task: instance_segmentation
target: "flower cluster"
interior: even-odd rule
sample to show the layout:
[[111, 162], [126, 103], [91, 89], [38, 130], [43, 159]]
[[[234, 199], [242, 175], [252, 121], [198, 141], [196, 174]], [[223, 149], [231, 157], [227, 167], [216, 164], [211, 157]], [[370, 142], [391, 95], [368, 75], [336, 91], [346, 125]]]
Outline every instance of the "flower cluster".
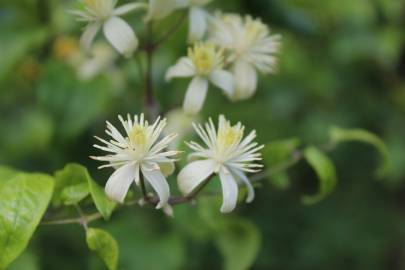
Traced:
[[168, 69], [166, 76], [167, 80], [176, 77], [194, 77], [187, 91], [184, 103], [184, 111], [190, 114], [198, 113], [201, 109], [205, 99], [208, 85], [207, 79], [223, 91], [228, 98], [233, 101], [243, 100], [249, 98], [255, 93], [258, 83], [257, 71], [267, 75], [275, 72], [277, 61], [275, 54], [279, 51], [281, 37], [277, 35], [271, 35], [268, 27], [258, 19], [249, 16], [243, 17], [236, 14], [226, 14], [218, 13], [214, 16], [206, 15], [205, 20], [201, 20], [200, 28], [208, 32], [198, 36], [202, 37], [206, 36], [206, 40], [195, 43], [189, 50], [188, 57], [180, 58], [176, 64]]
[[[108, 163], [98, 168], [113, 167], [115, 171], [108, 180], [105, 189], [107, 195], [112, 199], [122, 204], [132, 183], [138, 186], [148, 183], [158, 195], [159, 201], [156, 208], [163, 208], [169, 206], [170, 190], [169, 185], [165, 177], [173, 173], [175, 169], [174, 164], [178, 151], [166, 149], [176, 136], [174, 133], [161, 137], [167, 121], [158, 119], [151, 126], [144, 118], [143, 113], [140, 117], [136, 116], [132, 117], [128, 115], [127, 119], [119, 117], [125, 133], [121, 133], [108, 121], [106, 133], [111, 137], [110, 141], [95, 137], [105, 145], [93, 145], [99, 149], [109, 153], [105, 156], [96, 156], [91, 158]], [[179, 189], [185, 196], [189, 195], [214, 174], [218, 174], [222, 185], [223, 201], [221, 212], [228, 213], [235, 208], [238, 196], [238, 183], [242, 183], [246, 186], [248, 191], [247, 202], [251, 202], [254, 198], [254, 190], [246, 174], [260, 171], [263, 165], [255, 163], [261, 160], [260, 148], [264, 147], [252, 141], [257, 137], [255, 131], [250, 132], [244, 139], [244, 127], [240, 122], [233, 126], [221, 114], [217, 131], [211, 119], [205, 125], [205, 129], [202, 125], [193, 124], [195, 130], [205, 144], [206, 148], [195, 142], [188, 143], [190, 149], [194, 151], [189, 157], [193, 161], [181, 170], [177, 177]]]
[[[145, 199], [168, 212], [173, 201], [166, 178], [175, 171], [175, 162], [179, 157], [180, 152], [175, 150], [181, 139], [193, 128], [204, 143], [191, 142], [187, 144], [192, 151], [189, 157], [190, 162], [178, 172], [177, 181], [178, 187], [183, 194], [182, 199], [188, 201], [215, 175], [219, 175], [223, 197], [221, 212], [228, 213], [234, 209], [238, 201], [239, 185], [243, 185], [248, 190], [246, 201], [251, 202], [254, 197], [254, 189], [246, 174], [259, 172], [262, 167], [260, 150], [264, 147], [253, 141], [256, 137], [255, 130], [244, 136], [244, 126], [240, 123], [233, 125], [221, 115], [217, 128], [211, 119], [205, 125], [191, 124], [203, 107], [209, 88], [219, 88], [230, 101], [244, 100], [253, 96], [258, 86], [258, 73], [266, 75], [275, 73], [281, 37], [271, 33], [269, 27], [259, 19], [231, 13], [211, 12], [205, 7], [213, 0], [149, 0], [117, 5], [118, 0], [80, 0], [82, 5], [80, 9], [72, 11], [79, 20], [87, 23], [80, 41], [82, 47], [89, 53], [97, 33], [102, 29], [105, 37], [116, 51], [126, 57], [130, 57], [138, 48], [139, 41], [134, 30], [122, 17], [131, 12], [138, 11], [143, 12], [143, 20], [148, 26], [148, 40], [143, 49], [148, 57], [147, 90], [148, 99], [152, 94], [150, 89], [152, 82], [151, 58], [154, 50], [165, 42], [160, 39], [155, 40], [151, 22], [164, 19], [177, 10], [183, 10], [183, 14], [188, 16], [188, 53], [166, 70], [165, 81], [171, 81], [176, 78], [190, 78], [183, 104], [183, 111], [173, 110], [169, 115], [172, 119], [165, 131], [166, 121], [159, 118], [152, 124], [145, 120], [144, 115], [125, 118], [118, 116], [125, 132], [122, 133], [108, 121], [106, 133], [112, 138], [108, 140], [95, 137], [104, 144], [93, 146], [109, 153], [105, 156], [95, 156], [91, 158], [108, 163], [99, 168], [110, 167], [116, 169], [108, 180], [105, 189], [107, 195], [113, 200], [123, 203], [132, 183], [140, 187]], [[152, 197], [145, 191], [149, 184], [156, 195]], [[93, 61], [90, 66], [92, 71], [96, 65], [102, 71], [99, 61]], [[171, 33], [170, 29], [163, 37]], [[94, 53], [93, 58], [99, 58]]]

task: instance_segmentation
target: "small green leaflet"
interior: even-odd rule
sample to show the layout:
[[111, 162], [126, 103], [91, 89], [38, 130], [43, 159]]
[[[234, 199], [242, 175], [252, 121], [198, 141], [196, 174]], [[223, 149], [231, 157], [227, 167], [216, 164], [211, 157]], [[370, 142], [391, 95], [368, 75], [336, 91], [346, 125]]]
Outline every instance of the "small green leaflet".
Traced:
[[309, 164], [315, 171], [319, 179], [320, 185], [318, 194], [311, 196], [303, 196], [303, 204], [314, 204], [322, 200], [330, 194], [334, 189], [336, 185], [337, 181], [336, 171], [335, 167], [333, 163], [322, 151], [317, 148], [312, 146], [305, 149], [304, 153], [304, 157]]
[[378, 177], [382, 177], [386, 175], [389, 170], [390, 165], [389, 158], [389, 153], [384, 141], [374, 134], [368, 131], [361, 129], [344, 129], [336, 127], [332, 127], [330, 130], [330, 137], [331, 143], [336, 144], [353, 141], [358, 142], [369, 144], [375, 147], [379, 153], [381, 157], [381, 164], [377, 170], [376, 173]]
[[55, 192], [53, 198], [53, 205], [58, 206], [62, 203], [68, 205], [76, 204], [85, 198], [90, 194], [98, 211], [101, 213], [104, 219], [109, 219], [116, 204], [108, 199], [103, 190], [91, 177], [88, 172], [87, 168], [78, 164], [68, 164], [61, 170], [55, 173], [55, 183], [56, 181]]
[[96, 253], [103, 261], [109, 270], [113, 270], [117, 269], [118, 260], [119, 252], [118, 245], [115, 239], [107, 232], [103, 230], [99, 229], [91, 228], [86, 229], [86, 241], [88, 246], [90, 250]]
[[224, 259], [224, 264], [223, 269], [228, 270], [242, 270], [249, 269], [256, 260], [261, 244], [261, 237], [259, 232], [255, 225], [248, 220], [244, 219], [229, 219], [216, 237], [216, 243], [219, 250], [222, 254]]

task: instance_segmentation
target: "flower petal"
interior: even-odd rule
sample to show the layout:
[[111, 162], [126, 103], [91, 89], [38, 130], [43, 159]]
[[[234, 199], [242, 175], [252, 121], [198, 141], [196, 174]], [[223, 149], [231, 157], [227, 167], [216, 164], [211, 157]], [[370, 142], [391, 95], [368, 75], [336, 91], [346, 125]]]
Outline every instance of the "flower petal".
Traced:
[[168, 69], [166, 75], [166, 81], [170, 81], [172, 78], [179, 77], [190, 77], [194, 75], [195, 74], [195, 70], [194, 65], [190, 59], [186, 57], [181, 57], [176, 64]]
[[201, 160], [190, 163], [182, 169], [177, 178], [179, 188], [181, 192], [185, 195], [189, 194], [211, 175], [213, 174], [216, 166], [216, 162], [210, 159], [206, 160]]
[[159, 165], [161, 171], [164, 176], [166, 177], [172, 174], [174, 174], [173, 173], [175, 169], [175, 165], [173, 161], [170, 161], [166, 162], [160, 162]]
[[218, 87], [223, 90], [228, 97], [232, 97], [234, 95], [235, 89], [235, 85], [234, 76], [230, 72], [223, 70], [216, 70], [210, 75], [210, 79], [212, 83]]
[[207, 94], [208, 88], [208, 80], [204, 78], [200, 77], [195, 77], [191, 82], [187, 90], [183, 106], [184, 111], [189, 114], [196, 114], [201, 110]]
[[131, 56], [136, 49], [138, 45], [138, 40], [133, 30], [125, 21], [118, 17], [112, 17], [104, 23], [103, 30], [106, 38], [118, 52], [127, 57]]
[[135, 165], [131, 164], [127, 164], [117, 169], [110, 177], [105, 187], [105, 191], [108, 197], [117, 202], [123, 203], [126, 195], [131, 184], [135, 180], [136, 170]]
[[225, 168], [221, 168], [219, 174], [221, 182], [223, 195], [223, 201], [220, 212], [224, 213], [228, 213], [232, 211], [236, 206], [238, 197], [238, 186], [235, 180], [230, 172]]
[[234, 170], [231, 170], [233, 174], [235, 174], [237, 177], [239, 179], [245, 184], [248, 192], [246, 200], [247, 203], [251, 203], [254, 199], [255, 195], [255, 192], [253, 187], [251, 183], [245, 174], [245, 173], [237, 169], [232, 169]]
[[168, 202], [168, 201], [170, 194], [170, 189], [168, 184], [164, 176], [157, 165], [155, 164], [157, 166], [152, 166], [142, 165], [141, 168], [142, 173], [146, 181], [150, 182], [149, 183], [156, 192], [160, 200], [156, 208], [159, 209], [165, 206]]
[[189, 30], [188, 39], [190, 43], [193, 43], [202, 39], [207, 29], [207, 15], [204, 9], [201, 8], [196, 6], [194, 6], [190, 8], [189, 21]]
[[236, 85], [234, 97], [235, 100], [241, 100], [250, 98], [255, 92], [257, 87], [257, 75], [256, 71], [252, 65], [245, 61], [237, 61], [234, 67], [234, 73]]
[[120, 16], [136, 10], [143, 9], [147, 9], [147, 4], [145, 3], [128, 3], [130, 4], [125, 4], [114, 9], [113, 14], [115, 16]]
[[97, 22], [93, 23], [91, 23], [87, 25], [81, 37], [80, 42], [81, 45], [83, 49], [87, 52], [90, 50], [92, 43], [99, 30], [101, 26], [101, 24]]
[[146, 16], [146, 20], [148, 21], [153, 20], [159, 20], [164, 18], [174, 11], [177, 7], [177, 2], [174, 0], [149, 0], [149, 3], [148, 12]]

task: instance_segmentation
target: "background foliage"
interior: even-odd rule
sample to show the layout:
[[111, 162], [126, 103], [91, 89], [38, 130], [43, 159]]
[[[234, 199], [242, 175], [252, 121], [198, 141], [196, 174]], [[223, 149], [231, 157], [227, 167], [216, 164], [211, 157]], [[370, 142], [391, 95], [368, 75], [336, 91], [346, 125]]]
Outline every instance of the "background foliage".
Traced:
[[[203, 113], [204, 118], [222, 113], [234, 120], [240, 120], [250, 129], [257, 129], [261, 143], [296, 137], [307, 145], [328, 143], [330, 127], [335, 126], [367, 129], [379, 135], [387, 143], [388, 151], [381, 150], [391, 161], [383, 179], [374, 174], [379, 165], [379, 157], [375, 150], [365, 144], [346, 143], [331, 155], [337, 169], [338, 183], [331, 195], [320, 203], [310, 206], [301, 203], [301, 196], [317, 192], [317, 173], [330, 178], [330, 172], [314, 172], [303, 160], [286, 173], [276, 175], [260, 183], [255, 201], [249, 205], [240, 205], [233, 214], [224, 216], [216, 212], [221, 199], [206, 197], [195, 206], [183, 205], [175, 208], [175, 219], [166, 218], [161, 212], [135, 206], [115, 212], [109, 222], [99, 221], [93, 225], [107, 231], [116, 239], [120, 250], [119, 269], [279, 269], [405, 269], [405, 217], [404, 213], [405, 165], [405, 1], [401, 0], [304, 0], [220, 0], [210, 6], [260, 17], [276, 31], [283, 35], [283, 45], [278, 74], [261, 79], [258, 94], [249, 101], [230, 103], [217, 91], [211, 91]], [[80, 78], [69, 57], [78, 50], [76, 42], [80, 34], [80, 27], [65, 11], [75, 5], [69, 1], [43, 0], [3, 0], [0, 5], [0, 163], [30, 172], [37, 171], [52, 174], [70, 162], [85, 164], [94, 180], [103, 186], [110, 171], [96, 171], [97, 164], [87, 157], [95, 152], [91, 146], [94, 142], [92, 136], [103, 132], [105, 119], [115, 122], [117, 113], [138, 113], [142, 111], [142, 86], [135, 59], [125, 60], [115, 57], [103, 59], [105, 68], [96, 76], [86, 79]], [[77, 225], [40, 226], [23, 255], [11, 265], [11, 269], [101, 269], [102, 262], [88, 250], [83, 229]], [[165, 69], [185, 52], [186, 29], [184, 26], [155, 57], [154, 80], [162, 111], [168, 111], [181, 104], [186, 84], [182, 80], [169, 84], [163, 81]], [[86, 236], [90, 247], [98, 244], [92, 241], [94, 234], [102, 234], [102, 240], [114, 244], [102, 231], [93, 230]], [[138, 16], [128, 16], [141, 37], [144, 33]], [[308, 162], [321, 157], [307, 148]], [[169, 19], [155, 29], [164, 29]], [[335, 128], [332, 138], [340, 140]], [[90, 186], [93, 180], [85, 175]], [[110, 258], [109, 265], [114, 265], [114, 258]], [[350, 135], [355, 140], [359, 133]]]

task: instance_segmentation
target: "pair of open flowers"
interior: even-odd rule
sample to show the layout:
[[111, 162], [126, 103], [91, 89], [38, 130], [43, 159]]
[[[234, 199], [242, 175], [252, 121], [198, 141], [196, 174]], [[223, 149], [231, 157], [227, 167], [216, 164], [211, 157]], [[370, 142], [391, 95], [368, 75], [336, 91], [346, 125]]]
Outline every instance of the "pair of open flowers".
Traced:
[[[110, 141], [95, 137], [105, 145], [93, 145], [97, 148], [109, 153], [105, 156], [91, 157], [95, 160], [108, 162], [99, 168], [112, 167], [115, 171], [108, 180], [105, 189], [109, 198], [122, 204], [133, 181], [138, 187], [144, 182], [151, 186], [159, 198], [158, 208], [169, 206], [170, 190], [166, 177], [175, 171], [175, 162], [179, 155], [179, 151], [167, 150], [169, 144], [175, 138], [177, 134], [161, 135], [166, 125], [166, 120], [158, 118], [151, 126], [142, 115], [132, 117], [128, 115], [127, 119], [119, 117], [125, 131], [124, 135], [117, 130], [111, 123], [107, 122], [107, 128], [106, 133], [111, 137]], [[186, 196], [191, 194], [214, 175], [219, 175], [222, 188], [223, 200], [220, 212], [226, 213], [231, 212], [237, 205], [239, 184], [245, 184], [248, 192], [246, 201], [251, 202], [254, 198], [254, 188], [245, 174], [259, 172], [263, 165], [255, 163], [261, 160], [260, 150], [264, 147], [253, 141], [256, 136], [256, 132], [252, 131], [244, 138], [244, 126], [240, 123], [233, 125], [221, 115], [217, 129], [211, 119], [203, 126], [199, 124], [193, 124], [195, 130], [205, 145], [205, 147], [195, 142], [187, 143], [193, 152], [189, 156], [190, 163], [183, 168], [178, 175], [177, 180], [180, 191]]]

